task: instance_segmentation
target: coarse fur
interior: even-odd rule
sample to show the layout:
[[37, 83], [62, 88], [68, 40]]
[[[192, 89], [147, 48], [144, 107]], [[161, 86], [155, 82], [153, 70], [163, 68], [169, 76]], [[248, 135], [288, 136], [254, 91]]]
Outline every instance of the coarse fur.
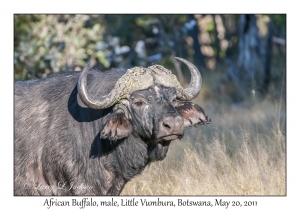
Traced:
[[[14, 177], [14, 195], [119, 195], [126, 183], [136, 175], [142, 172], [146, 165], [153, 161], [162, 160], [166, 155], [170, 143], [174, 136], [181, 137], [185, 128], [199, 124], [208, 124], [210, 120], [199, 106], [190, 102], [178, 102], [174, 97], [176, 91], [172, 88], [168, 88], [161, 86], [154, 86], [144, 90], [139, 90], [131, 94], [129, 99], [106, 109], [98, 110], [89, 108], [84, 105], [78, 95], [77, 84], [80, 72], [69, 72], [71, 73], [56, 74], [44, 79], [15, 83], [14, 104], [15, 112]], [[113, 89], [115, 83], [126, 71], [119, 69], [115, 69], [104, 72], [93, 70], [88, 73], [88, 89], [91, 96], [105, 95]], [[168, 123], [175, 120], [177, 128], [170, 133], [165, 129], [170, 129]]]

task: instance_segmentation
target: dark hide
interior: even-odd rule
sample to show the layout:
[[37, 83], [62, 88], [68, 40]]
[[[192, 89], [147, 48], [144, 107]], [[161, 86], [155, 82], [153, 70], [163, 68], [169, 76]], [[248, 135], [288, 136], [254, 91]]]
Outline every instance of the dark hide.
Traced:
[[[208, 124], [210, 120], [199, 106], [188, 102], [184, 103], [174, 100], [175, 89], [158, 86], [132, 93], [128, 101], [103, 110], [96, 110], [88, 108], [82, 103], [77, 93], [77, 83], [80, 73], [76, 72], [57, 74], [44, 79], [15, 83], [15, 113], [14, 176], [14, 195], [119, 195], [126, 183], [136, 175], [141, 173], [148, 163], [152, 161], [161, 160], [165, 157], [171, 140], [182, 137], [184, 128], [198, 124]], [[110, 92], [118, 78], [124, 74], [124, 70], [114, 69], [104, 73], [93, 69], [88, 76], [88, 90], [92, 96], [104, 95]], [[170, 124], [171, 121], [176, 123]]]

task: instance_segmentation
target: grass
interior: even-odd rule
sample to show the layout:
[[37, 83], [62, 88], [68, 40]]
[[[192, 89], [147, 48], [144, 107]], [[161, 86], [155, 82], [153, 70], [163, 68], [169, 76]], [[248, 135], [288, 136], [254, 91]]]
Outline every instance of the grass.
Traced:
[[[252, 94], [247, 101], [242, 104], [237, 104], [222, 103], [223, 98], [208, 100], [201, 99], [198, 104], [202, 105], [206, 112], [212, 119], [212, 124], [208, 126], [202, 126], [198, 128], [193, 128], [186, 132], [185, 138], [181, 141], [177, 140], [171, 143], [167, 157], [162, 161], [153, 163], [144, 170], [142, 174], [137, 176], [126, 185], [121, 195], [286, 195], [286, 147], [285, 124], [285, 102], [282, 95], [283, 93], [282, 89], [276, 92], [271, 88], [270, 93], [265, 98], [259, 98]], [[202, 93], [203, 98], [208, 93]]]

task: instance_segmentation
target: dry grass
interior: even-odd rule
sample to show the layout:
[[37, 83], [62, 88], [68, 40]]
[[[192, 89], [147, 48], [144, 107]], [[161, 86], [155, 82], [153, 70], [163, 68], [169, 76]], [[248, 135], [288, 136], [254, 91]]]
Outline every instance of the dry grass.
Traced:
[[221, 103], [207, 104], [200, 103], [208, 114], [212, 119], [213, 123], [206, 127], [194, 128], [190, 130], [182, 141], [176, 140], [170, 146], [167, 156], [163, 161], [154, 163], [145, 169], [142, 174], [136, 177], [126, 185], [121, 195], [286, 195], [286, 150], [285, 121], [285, 102], [282, 100], [271, 100], [267, 97], [259, 102], [253, 100], [248, 103], [252, 106], [226, 106]]

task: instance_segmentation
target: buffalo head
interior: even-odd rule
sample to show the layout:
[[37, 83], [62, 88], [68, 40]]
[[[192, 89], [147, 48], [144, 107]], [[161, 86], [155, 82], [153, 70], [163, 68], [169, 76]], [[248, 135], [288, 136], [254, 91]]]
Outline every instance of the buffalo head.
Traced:
[[190, 62], [181, 58], [176, 58], [188, 65], [191, 75], [191, 81], [188, 87], [184, 89], [180, 84], [175, 76], [167, 69], [159, 65], [154, 65], [147, 68], [137, 67], [128, 70], [116, 83], [110, 93], [104, 96], [93, 96], [88, 93], [87, 86], [87, 73], [90, 68], [89, 65], [84, 69], [78, 81], [78, 91], [81, 101], [88, 107], [94, 109], [103, 109], [109, 107], [113, 107], [112, 112], [105, 117], [103, 125], [100, 132], [101, 139], [116, 140], [122, 139], [131, 135], [135, 138], [141, 139], [147, 146], [149, 156], [151, 160], [162, 160], [166, 155], [170, 142], [183, 136], [185, 128], [197, 125], [206, 124], [210, 123], [210, 119], [205, 114], [202, 108], [196, 104], [189, 102], [195, 98], [200, 92], [202, 81], [199, 70]]

